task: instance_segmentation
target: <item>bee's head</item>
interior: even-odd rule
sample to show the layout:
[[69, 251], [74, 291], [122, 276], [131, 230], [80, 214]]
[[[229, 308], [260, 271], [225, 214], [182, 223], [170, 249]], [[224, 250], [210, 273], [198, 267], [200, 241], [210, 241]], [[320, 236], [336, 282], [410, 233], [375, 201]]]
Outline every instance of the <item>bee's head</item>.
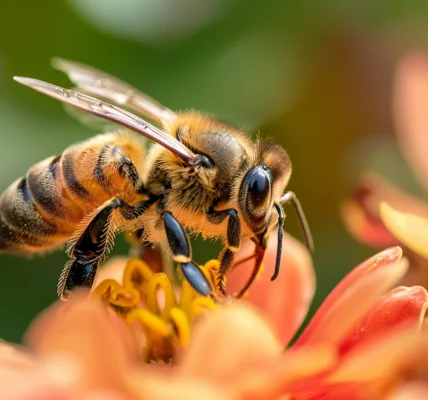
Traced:
[[278, 202], [285, 189], [291, 174], [291, 162], [286, 152], [280, 147], [270, 142], [260, 142], [257, 145], [257, 151], [258, 155], [256, 164], [247, 171], [241, 182], [238, 199], [241, 212], [250, 229], [255, 233], [262, 233], [270, 224], [274, 203]]

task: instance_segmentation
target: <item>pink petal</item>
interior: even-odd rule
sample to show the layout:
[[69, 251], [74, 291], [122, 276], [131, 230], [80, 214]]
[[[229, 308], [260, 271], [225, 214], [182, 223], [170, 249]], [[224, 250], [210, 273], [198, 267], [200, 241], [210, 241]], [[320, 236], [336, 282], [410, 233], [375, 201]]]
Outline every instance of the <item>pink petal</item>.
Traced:
[[414, 52], [405, 57], [400, 64], [396, 74], [394, 96], [394, 112], [397, 129], [398, 139], [405, 156], [423, 185], [428, 188], [428, 161], [426, 151], [428, 147], [428, 116], [427, 112], [428, 96], [428, 54], [420, 52]]
[[402, 250], [398, 247], [393, 247], [377, 254], [355, 268], [339, 283], [322, 304], [294, 346], [324, 343], [340, 343], [349, 332], [356, 321], [367, 313], [381, 294], [382, 294], [399, 280], [407, 270], [407, 266], [401, 262]]
[[[0, 342], [0, 368], [4, 368], [23, 371], [27, 370], [36, 369], [38, 365], [34, 357], [24, 350], [24, 348], [19, 348], [18, 346], [14, 346], [5, 342]], [[0, 379], [3, 377], [0, 373]]]
[[391, 246], [399, 242], [385, 226], [380, 217], [379, 212], [380, 202], [386, 202], [395, 208], [402, 211], [415, 213], [421, 216], [428, 218], [428, 202], [405, 193], [384, 180], [377, 175], [372, 173], [367, 173], [361, 178], [353, 197], [342, 205], [341, 211], [341, 215], [344, 222], [349, 231], [359, 240], [368, 245], [376, 247], [380, 247]]
[[134, 391], [140, 399], [161, 400], [221, 400], [237, 400], [237, 397], [233, 396], [229, 389], [209, 381], [203, 381], [186, 377], [168, 377], [155, 371], [151, 370], [140, 376], [139, 379], [133, 379], [134, 384]]
[[375, 307], [361, 320], [358, 323], [340, 346], [340, 350], [343, 354], [362, 342], [372, 339], [373, 337], [388, 333], [388, 331], [403, 323], [408, 324], [414, 324], [415, 330], [421, 326], [425, 312], [427, 307], [428, 297], [426, 289], [419, 286], [409, 288], [405, 287], [400, 287], [393, 290], [381, 298]]
[[11, 400], [40, 400], [44, 399], [48, 400], [53, 399], [63, 400], [71, 398], [64, 389], [60, 388], [46, 373], [42, 364], [29, 354], [20, 349], [4, 343], [0, 343], [0, 398]]
[[[279, 338], [283, 344], [287, 344], [294, 335], [305, 317], [315, 290], [315, 277], [310, 256], [305, 247], [295, 239], [286, 233], [283, 240], [283, 248], [281, 270], [279, 276], [273, 283], [270, 279], [274, 270], [277, 245], [277, 236], [275, 230], [270, 236], [268, 246], [263, 263], [264, 269], [250, 288], [245, 299], [258, 308], [275, 327]], [[252, 271], [254, 261], [249, 261], [239, 266], [228, 276], [228, 289], [231, 293], [239, 291], [244, 285]], [[250, 242], [246, 242], [237, 256], [238, 261], [253, 253], [254, 245]]]
[[131, 341], [123, 324], [115, 315], [109, 315], [104, 307], [100, 303], [87, 299], [85, 294], [78, 296], [65, 306], [56, 304], [35, 320], [30, 328], [27, 340], [48, 369], [50, 374], [60, 383], [72, 387], [87, 388], [116, 388], [121, 386], [124, 375], [131, 359], [134, 355]]
[[397, 390], [394, 394], [387, 398], [387, 400], [411, 400], [428, 399], [428, 386], [426, 383], [416, 382], [411, 382], [406, 384], [405, 384]]
[[211, 380], [217, 382], [229, 382], [235, 379], [236, 374], [242, 373], [256, 365], [264, 364], [279, 356], [282, 347], [274, 334], [272, 329], [254, 309], [240, 302], [239, 305], [226, 306], [218, 311], [209, 315], [195, 328], [194, 335], [188, 350], [184, 355], [181, 365], [181, 376], [204, 380]]

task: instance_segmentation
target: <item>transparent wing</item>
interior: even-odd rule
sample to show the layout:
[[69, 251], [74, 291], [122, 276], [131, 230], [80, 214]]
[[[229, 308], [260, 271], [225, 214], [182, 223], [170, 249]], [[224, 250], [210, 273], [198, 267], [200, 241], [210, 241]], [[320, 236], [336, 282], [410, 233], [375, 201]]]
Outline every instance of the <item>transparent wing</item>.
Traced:
[[176, 113], [162, 105], [149, 96], [130, 85], [104, 72], [83, 64], [58, 58], [54, 58], [52, 62], [53, 67], [67, 74], [69, 78], [76, 86], [77, 90], [93, 96], [100, 97], [106, 100], [141, 114], [153, 121], [161, 124], [170, 122], [176, 118]]
[[192, 165], [197, 158], [189, 149], [172, 136], [137, 116], [125, 110], [93, 97], [71, 90], [67, 89], [36, 79], [20, 77], [13, 77], [16, 81], [35, 90], [52, 97], [60, 101], [82, 110], [90, 113], [107, 120], [117, 123], [130, 129], [158, 143], [172, 152], [181, 159], [188, 165]]

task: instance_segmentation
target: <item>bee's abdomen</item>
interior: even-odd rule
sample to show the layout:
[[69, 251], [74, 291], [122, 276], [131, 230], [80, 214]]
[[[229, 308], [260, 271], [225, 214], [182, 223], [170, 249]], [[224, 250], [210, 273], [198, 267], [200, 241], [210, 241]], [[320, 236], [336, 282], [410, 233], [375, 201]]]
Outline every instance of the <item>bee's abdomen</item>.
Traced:
[[[63, 242], [61, 235], [58, 235], [58, 227], [43, 216], [40, 211], [41, 209], [36, 199], [42, 199], [41, 203], [45, 203], [46, 199], [39, 196], [44, 187], [37, 187], [32, 181], [30, 171], [27, 176], [21, 178], [16, 181], [4, 192], [0, 198], [0, 249], [8, 251], [20, 251], [24, 252], [41, 251], [55, 247]], [[33, 192], [30, 188], [29, 182], [32, 182], [31, 187], [38, 189]]]
[[[96, 208], [115, 195], [119, 190], [123, 195], [125, 201], [133, 201], [137, 194], [134, 187], [139, 187], [140, 181], [134, 165], [127, 156], [142, 153], [142, 149], [138, 148], [134, 141], [124, 136], [106, 134], [66, 149], [62, 155], [48, 158], [30, 168], [26, 175], [13, 183], [0, 197], [0, 251], [27, 252], [40, 252], [59, 247], [69, 239], [81, 220]], [[127, 161], [127, 173], [122, 176], [119, 168], [121, 159]], [[140, 156], [130, 157], [137, 160]]]

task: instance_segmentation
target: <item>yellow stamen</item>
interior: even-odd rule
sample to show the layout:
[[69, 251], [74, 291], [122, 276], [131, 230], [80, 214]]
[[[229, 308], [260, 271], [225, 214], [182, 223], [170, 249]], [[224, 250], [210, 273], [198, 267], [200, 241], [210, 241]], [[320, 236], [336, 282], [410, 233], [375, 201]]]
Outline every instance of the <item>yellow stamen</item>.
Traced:
[[[120, 317], [124, 318], [134, 335], [141, 334], [141, 331], [133, 326], [134, 322], [138, 322], [142, 329], [145, 336], [144, 358], [146, 362], [160, 361], [167, 362], [173, 360], [178, 348], [182, 348], [188, 345], [191, 335], [191, 327], [194, 320], [210, 310], [216, 309], [217, 305], [212, 298], [202, 296], [194, 290], [187, 280], [183, 279], [180, 296], [177, 298], [173, 282], [165, 273], [154, 273], [146, 263], [137, 259], [130, 259], [125, 267], [122, 284], [112, 279], [108, 279], [101, 282], [94, 291], [93, 296], [101, 299], [109, 305]], [[216, 259], [200, 267], [203, 273], [213, 287], [216, 288], [215, 283], [218, 279], [219, 263]], [[158, 303], [159, 291], [163, 291], [164, 305]]]
[[[165, 273], [156, 273], [150, 278], [146, 288], [147, 308], [151, 311], [155, 313], [159, 313], [159, 311], [164, 319], [169, 313], [172, 307], [174, 307], [176, 303], [176, 300], [173, 288], [170, 280]], [[157, 297], [157, 293], [159, 287], [163, 290], [165, 300], [165, 304], [163, 309], [161, 312], [158, 302]]]
[[197, 293], [189, 283], [184, 279], [183, 278], [181, 294], [179, 305], [188, 315], [191, 311], [191, 306], [192, 302], [197, 295]]
[[127, 262], [124, 273], [123, 280], [123, 286], [128, 287], [133, 287], [140, 291], [140, 292], [144, 292], [145, 288], [145, 283], [152, 277], [154, 273], [146, 263], [138, 259], [132, 258]]
[[200, 267], [205, 276], [208, 280], [215, 292], [216, 292], [220, 289], [219, 288], [217, 284], [218, 280], [218, 274], [220, 267], [220, 262], [217, 260], [209, 260], [205, 265], [201, 265]]
[[159, 317], [151, 313], [147, 310], [143, 309], [133, 309], [126, 317], [126, 322], [131, 324], [137, 321], [141, 324], [143, 328], [146, 328], [150, 330], [154, 333], [160, 336], [165, 337], [171, 336], [172, 332], [170, 327]]
[[110, 303], [116, 306], [123, 307], [133, 307], [137, 305], [140, 301], [140, 295], [139, 291], [133, 288], [129, 287], [122, 287], [114, 290], [111, 294], [109, 299]]
[[193, 301], [192, 306], [192, 313], [193, 317], [196, 317], [208, 309], [209, 310], [214, 310], [217, 306], [213, 299], [205, 297], [198, 297]]
[[185, 312], [179, 308], [175, 307], [171, 309], [170, 316], [172, 322], [177, 331], [178, 346], [182, 347], [186, 347], [189, 341], [190, 337], [190, 326], [188, 318]]
[[121, 285], [116, 280], [112, 279], [107, 279], [103, 281], [94, 289], [93, 294], [94, 297], [108, 302], [110, 301], [111, 293], [115, 290], [121, 287]]

